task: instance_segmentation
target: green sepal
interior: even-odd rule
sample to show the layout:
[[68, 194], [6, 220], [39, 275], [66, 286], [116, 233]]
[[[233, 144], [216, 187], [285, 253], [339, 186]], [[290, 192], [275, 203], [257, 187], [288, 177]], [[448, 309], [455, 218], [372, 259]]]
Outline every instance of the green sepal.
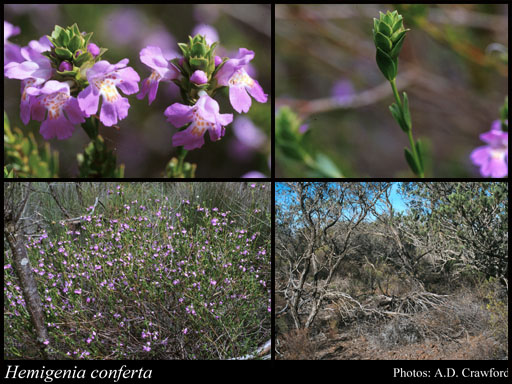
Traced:
[[421, 173], [418, 167], [418, 165], [412, 154], [408, 148], [404, 148], [405, 157], [407, 162], [409, 166], [415, 175], [420, 176], [420, 172]]
[[396, 78], [397, 70], [397, 66], [394, 60], [392, 60], [390, 56], [377, 46], [376, 60], [379, 68], [387, 80], [390, 81], [394, 80]]
[[192, 71], [199, 70], [197, 69], [202, 70], [206, 72], [208, 68], [208, 60], [204, 58], [200, 58], [192, 57], [189, 59], [189, 63], [191, 67]]
[[57, 69], [57, 74], [61, 75], [62, 76], [75, 77], [79, 71], [78, 68], [74, 67], [76, 68], [70, 71], [58, 71]]
[[78, 26], [77, 23], [74, 23], [70, 28], [74, 35], [80, 35], [80, 31]]

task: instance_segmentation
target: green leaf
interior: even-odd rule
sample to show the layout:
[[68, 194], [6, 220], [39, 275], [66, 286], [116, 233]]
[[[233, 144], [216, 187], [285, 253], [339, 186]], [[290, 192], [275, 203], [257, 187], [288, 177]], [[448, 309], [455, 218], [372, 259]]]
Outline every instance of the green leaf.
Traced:
[[385, 52], [390, 52], [392, 48], [392, 43], [390, 39], [379, 32], [378, 31], [375, 35], [375, 41], [376, 47], [380, 48]]
[[324, 176], [326, 177], [339, 178], [343, 178], [343, 174], [339, 170], [337, 166], [333, 163], [331, 159], [322, 153], [318, 153], [316, 157], [316, 170]]
[[391, 36], [392, 32], [392, 30], [390, 26], [384, 22], [381, 21], [379, 24], [379, 32], [380, 32], [386, 36]]
[[60, 36], [63, 30], [63, 28], [57, 25], [56, 25], [53, 31], [52, 30], [51, 38], [56, 42], [60, 44], [61, 40], [60, 41]]
[[75, 66], [80, 67], [86, 62], [93, 59], [92, 55], [88, 52], [83, 52], [85, 53], [80, 54], [74, 61]]
[[55, 52], [59, 58], [67, 60], [72, 58], [72, 54], [68, 49], [57, 47], [59, 48], [55, 48]]
[[390, 13], [389, 11], [380, 19], [389, 26], [391, 26], [393, 23], [393, 18], [392, 13]]
[[74, 23], [71, 27], [71, 31], [72, 31], [74, 35], [80, 35], [80, 31], [78, 27], [77, 23]]
[[396, 103], [393, 103], [389, 108], [391, 112], [392, 115], [399, 125], [401, 129], [405, 132], [407, 132], [407, 127], [404, 122], [401, 109], [400, 108]]
[[404, 122], [406, 125], [408, 131], [410, 131], [412, 128], [411, 116], [410, 113], [408, 99], [407, 95], [404, 91], [403, 94], [403, 106], [402, 113]]
[[81, 48], [83, 41], [82, 37], [80, 35], [76, 35], [69, 41], [68, 48], [71, 52], [74, 52], [80, 48]]
[[70, 40], [70, 36], [68, 31], [67, 30], [63, 30], [60, 35], [60, 40], [62, 44], [62, 46], [66, 47], [68, 44]]
[[88, 47], [86, 46], [88, 45], [91, 38], [93, 34], [93, 32], [90, 32], [83, 36], [84, 40], [84, 47]]
[[412, 154], [409, 150], [408, 148], [404, 148], [405, 157], [407, 162], [409, 166], [413, 172], [415, 174], [418, 176], [420, 175], [420, 171], [415, 159], [414, 158]]
[[399, 36], [395, 41], [394, 45], [390, 53], [390, 57], [395, 60], [398, 56], [401, 50], [403, 42], [405, 38], [405, 35], [406, 31], [402, 31], [404, 32], [400, 32]]
[[400, 15], [397, 20], [393, 26], [392, 31], [394, 33], [402, 28], [403, 28], [403, 19], [401, 15]]
[[396, 78], [397, 70], [397, 66], [394, 60], [392, 60], [390, 56], [377, 46], [376, 60], [379, 68], [387, 80], [390, 81], [394, 80]]

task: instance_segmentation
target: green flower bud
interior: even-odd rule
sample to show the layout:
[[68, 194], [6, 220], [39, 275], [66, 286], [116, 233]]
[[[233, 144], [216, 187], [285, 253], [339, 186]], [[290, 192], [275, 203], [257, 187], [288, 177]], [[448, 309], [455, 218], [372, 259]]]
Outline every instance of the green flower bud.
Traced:
[[396, 78], [398, 67], [398, 58], [406, 33], [410, 29], [405, 29], [403, 25], [403, 18], [397, 11], [391, 12], [389, 11], [385, 14], [380, 11], [380, 19], [374, 18], [373, 38], [377, 50], [376, 59], [379, 68], [387, 80], [391, 81]]

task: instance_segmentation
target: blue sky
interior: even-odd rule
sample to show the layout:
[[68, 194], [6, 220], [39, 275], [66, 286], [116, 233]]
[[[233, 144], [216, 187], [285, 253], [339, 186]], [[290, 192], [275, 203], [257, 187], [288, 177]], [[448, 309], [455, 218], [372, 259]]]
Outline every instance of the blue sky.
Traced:
[[[402, 212], [408, 209], [399, 193], [400, 183], [398, 182], [394, 182], [391, 188], [390, 199], [394, 209], [398, 212]], [[276, 182], [276, 203], [283, 204], [283, 196], [278, 192], [285, 190], [286, 186], [282, 183]]]

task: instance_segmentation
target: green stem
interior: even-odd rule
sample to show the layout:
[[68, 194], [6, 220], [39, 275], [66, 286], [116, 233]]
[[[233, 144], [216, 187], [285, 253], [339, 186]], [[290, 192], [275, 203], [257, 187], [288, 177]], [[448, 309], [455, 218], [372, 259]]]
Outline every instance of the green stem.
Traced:
[[179, 174], [183, 174], [184, 172], [183, 168], [184, 160], [186, 156], [188, 153], [188, 151], [184, 149], [184, 147], [183, 146], [178, 148], [178, 172]]
[[403, 108], [402, 103], [400, 98], [396, 87], [396, 82], [394, 78], [390, 83], [392, 88], [395, 99], [401, 110]]
[[[412, 133], [412, 125], [411, 128], [407, 130], [407, 133], [408, 137], [411, 147], [412, 153], [417, 164], [419, 165], [420, 163], [419, 155], [417, 152], [414, 140]], [[397, 90], [396, 83], [396, 79], [391, 80], [390, 82], [395, 99], [402, 112], [403, 110], [403, 105], [400, 97]], [[422, 170], [419, 175], [422, 178], [424, 178], [424, 173]]]

